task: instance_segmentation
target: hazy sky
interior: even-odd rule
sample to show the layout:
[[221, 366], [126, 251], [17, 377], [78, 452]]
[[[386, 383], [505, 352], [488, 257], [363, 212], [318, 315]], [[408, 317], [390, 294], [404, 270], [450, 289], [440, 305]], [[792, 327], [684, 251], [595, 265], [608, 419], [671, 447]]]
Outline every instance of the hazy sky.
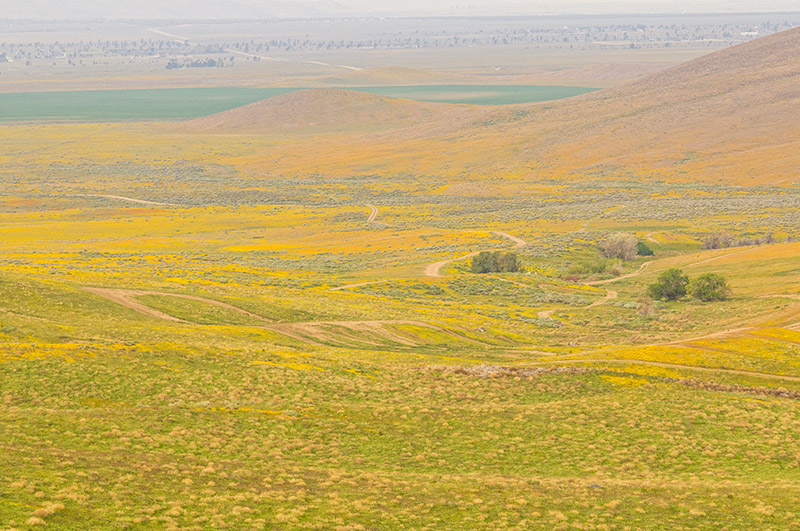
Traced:
[[110, 18], [163, 19], [201, 18], [224, 19], [338, 16], [347, 15], [494, 15], [523, 14], [529, 15], [615, 13], [707, 13], [800, 11], [800, 0], [133, 0], [0, 0], [0, 19], [48, 19], [52, 20]]
[[399, 2], [391, 0], [339, 0], [339, 3], [365, 10], [396, 10], [425, 12], [454, 13], [466, 11], [496, 12], [501, 13], [517, 12], [529, 14], [572, 13], [611, 13], [694, 12], [791, 11], [800, 11], [800, 0], [527, 0], [404, 0]]

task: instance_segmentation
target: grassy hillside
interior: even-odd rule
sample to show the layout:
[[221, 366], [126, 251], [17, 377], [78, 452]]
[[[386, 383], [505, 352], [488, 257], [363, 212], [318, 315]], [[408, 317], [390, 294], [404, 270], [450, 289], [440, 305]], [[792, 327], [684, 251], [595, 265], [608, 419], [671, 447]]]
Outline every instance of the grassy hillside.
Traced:
[[[0, 528], [7, 529], [562, 529], [791, 529], [799, 527], [800, 461], [796, 442], [800, 431], [800, 189], [792, 186], [744, 186], [718, 182], [711, 170], [687, 175], [628, 159], [618, 167], [581, 169], [582, 159], [536, 158], [566, 148], [565, 137], [581, 143], [580, 122], [604, 131], [604, 113], [629, 91], [632, 110], [656, 92], [652, 80], [622, 90], [582, 96], [567, 104], [502, 109], [421, 103], [337, 90], [298, 92], [187, 123], [4, 125], [0, 140]], [[705, 273], [723, 274], [731, 288], [726, 301], [651, 300], [647, 288], [672, 267], [695, 279]], [[522, 270], [473, 275], [469, 259], [483, 250], [517, 253]], [[655, 253], [626, 260], [602, 256], [601, 243], [619, 231], [633, 236]], [[791, 137], [746, 140], [792, 158]], [[716, 147], [722, 168], [741, 131]], [[715, 85], [688, 66], [673, 78]], [[779, 174], [765, 169], [752, 182], [785, 184]], [[564, 109], [594, 109], [598, 115], [573, 116]], [[728, 248], [703, 249], [707, 241], [727, 242]], [[672, 107], [681, 110], [686, 94], [674, 97]]]

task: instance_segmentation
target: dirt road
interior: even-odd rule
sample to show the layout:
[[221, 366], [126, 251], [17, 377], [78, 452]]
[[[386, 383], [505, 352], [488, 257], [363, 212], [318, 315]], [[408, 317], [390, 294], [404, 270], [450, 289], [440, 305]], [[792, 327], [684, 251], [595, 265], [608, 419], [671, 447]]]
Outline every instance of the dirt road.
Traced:
[[263, 317], [232, 305], [219, 301], [196, 296], [155, 291], [86, 287], [85, 291], [92, 293], [128, 308], [143, 314], [160, 319], [175, 322], [188, 323], [188, 322], [177, 318], [152, 308], [136, 300], [136, 297], [144, 295], [153, 295], [166, 296], [203, 302], [234, 311], [265, 322], [273, 322]]
[[371, 223], [375, 221], [377, 217], [379, 212], [377, 207], [371, 204], [367, 204], [371, 211], [368, 218], [367, 223]]
[[349, 289], [364, 286], [378, 284], [392, 281], [389, 279], [384, 279], [386, 280], [370, 281], [357, 283], [340, 286], [328, 289], [327, 291], [336, 291]]
[[70, 194], [71, 197], [91, 197], [98, 198], [113, 199], [136, 203], [139, 204], [157, 206], [181, 206], [176, 204], [151, 201], [144, 200], [122, 196], [115, 195], [99, 194]]
[[[603, 299], [600, 299], [582, 308], [587, 309], [595, 307], [605, 303], [610, 300], [618, 298], [618, 292], [611, 290], [607, 290], [606, 295]], [[541, 311], [536, 315], [540, 318], [550, 318], [553, 313], [559, 309], [557, 308]]]
[[588, 282], [587, 285], [601, 285], [616, 282], [624, 279], [631, 278], [635, 277], [641, 274], [653, 261], [649, 261], [642, 264], [639, 269], [634, 272], [623, 275], [609, 279], [597, 281]]
[[[440, 271], [445, 266], [453, 262], [473, 257], [479, 254], [482, 251], [475, 251], [465, 255], [455, 258], [437, 262], [427, 265], [425, 271], [425, 276], [437, 278], [441, 278], [442, 276]], [[516, 249], [520, 248], [526, 245], [525, 241], [521, 239], [504, 232], [496, 231], [487, 231], [510, 240], [515, 244], [513, 248]]]

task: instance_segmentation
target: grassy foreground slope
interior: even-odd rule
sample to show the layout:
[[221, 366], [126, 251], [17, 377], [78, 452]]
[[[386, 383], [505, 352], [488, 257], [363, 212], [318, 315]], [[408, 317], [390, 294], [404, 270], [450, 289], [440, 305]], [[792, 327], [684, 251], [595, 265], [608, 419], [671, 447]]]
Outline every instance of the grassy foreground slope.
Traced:
[[[511, 529], [592, 528], [708, 529], [753, 527], [787, 529], [796, 524], [800, 374], [799, 242], [687, 254], [697, 243], [667, 243], [687, 232], [671, 229], [655, 233], [657, 258], [637, 276], [598, 286], [563, 279], [565, 263], [579, 263], [590, 250], [556, 229], [529, 238], [522, 225], [509, 228], [531, 240], [572, 241], [550, 258], [527, 246], [520, 249], [531, 273], [477, 279], [449, 265], [441, 279], [422, 276], [426, 263], [477, 248], [509, 248], [512, 242], [476, 231], [369, 227], [366, 207], [129, 207], [112, 199], [71, 198], [69, 207], [49, 198], [33, 212], [2, 214], [6, 243], [1, 281], [2, 468], [0, 480], [3, 526], [26, 529], [41, 520], [58, 529], [245, 528]], [[679, 302], [658, 305], [656, 317], [641, 317], [637, 311], [640, 294], [661, 270], [677, 265], [694, 275], [714, 269], [730, 279], [735, 297], [724, 303]], [[380, 210], [387, 221], [405, 215], [404, 208]], [[354, 280], [381, 283], [331, 291]], [[546, 320], [536, 315], [555, 307]]]
[[[514, 152], [475, 142], [475, 132], [505, 143], [517, 133], [495, 123], [506, 112], [391, 101], [361, 94], [314, 91], [284, 96], [285, 109], [266, 103], [186, 126], [173, 124], [5, 126], [0, 141], [0, 529], [609, 529], [792, 529], [800, 527], [796, 500], [800, 497], [800, 249], [797, 187], [731, 186], [727, 184], [647, 180], [635, 172], [555, 180], [533, 170], [513, 172]], [[719, 303], [643, 301], [647, 286], [671, 266], [692, 275], [721, 272], [732, 285], [731, 299]], [[521, 256], [524, 272], [472, 276], [464, 257], [479, 250], [513, 250]], [[601, 258], [596, 243], [617, 230], [634, 234], [656, 253], [625, 262]], [[771, 243], [702, 251], [701, 240], [718, 232]], [[302, 112], [317, 97], [326, 105], [347, 103], [346, 113]], [[405, 140], [376, 154], [369, 150], [401, 133]], [[576, 109], [598, 96], [575, 100]]]

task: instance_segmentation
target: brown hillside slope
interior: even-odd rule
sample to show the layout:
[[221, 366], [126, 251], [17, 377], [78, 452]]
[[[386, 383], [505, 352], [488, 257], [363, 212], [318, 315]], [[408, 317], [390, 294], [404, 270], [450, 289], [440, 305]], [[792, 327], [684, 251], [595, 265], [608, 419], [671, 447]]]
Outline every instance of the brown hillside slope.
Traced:
[[[717, 52], [645, 78], [635, 83], [602, 92], [583, 99], [571, 108], [562, 104], [545, 115], [564, 126], [548, 134], [550, 141], [534, 147], [536, 154], [548, 161], [572, 160], [565, 167], [582, 168], [593, 165], [622, 166], [644, 170], [653, 166], [666, 176], [731, 181], [747, 184], [785, 184], [799, 179], [796, 170], [800, 157], [800, 66], [796, 59], [800, 54], [800, 28]], [[538, 124], [526, 124], [534, 131], [542, 129]]]
[[[556, 102], [497, 108], [410, 102], [333, 90], [303, 91], [189, 123], [191, 130], [222, 132], [287, 132], [280, 146], [242, 158], [242, 169], [256, 176], [262, 171], [291, 173], [322, 172], [332, 175], [401, 171], [443, 175], [518, 175], [522, 177], [579, 178], [587, 173], [604, 178], [626, 177], [762, 185], [784, 185], [800, 181], [800, 112], [800, 27], [718, 52], [622, 86]], [[295, 133], [332, 133], [310, 144], [303, 140], [302, 148], [291, 139]]]
[[423, 124], [442, 119], [454, 120], [479, 111], [474, 109], [388, 98], [372, 94], [336, 89], [311, 89], [290, 93], [257, 102], [227, 111], [187, 122], [191, 130], [218, 133], [255, 134], [289, 133], [294, 134], [319, 134], [372, 132], [390, 129], [399, 129], [412, 125]]

